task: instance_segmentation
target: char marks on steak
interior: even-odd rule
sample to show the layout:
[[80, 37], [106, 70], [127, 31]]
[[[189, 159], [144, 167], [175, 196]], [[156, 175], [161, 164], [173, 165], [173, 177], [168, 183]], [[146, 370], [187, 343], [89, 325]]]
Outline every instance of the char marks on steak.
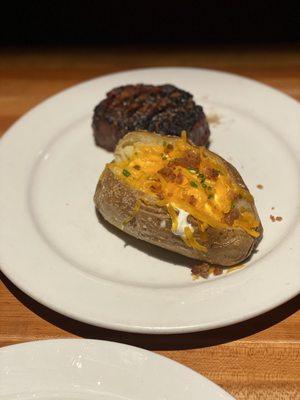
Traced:
[[203, 145], [207, 144], [210, 133], [207, 121], [201, 105], [196, 105], [191, 94], [168, 84], [159, 86], [138, 84], [118, 87], [107, 93], [107, 97], [96, 106], [94, 110], [93, 121], [92, 125], [96, 144], [109, 150], [113, 151], [119, 140], [127, 133], [131, 131], [144, 130], [152, 131], [163, 134], [178, 135], [185, 129], [188, 133], [188, 137], [195, 145]]

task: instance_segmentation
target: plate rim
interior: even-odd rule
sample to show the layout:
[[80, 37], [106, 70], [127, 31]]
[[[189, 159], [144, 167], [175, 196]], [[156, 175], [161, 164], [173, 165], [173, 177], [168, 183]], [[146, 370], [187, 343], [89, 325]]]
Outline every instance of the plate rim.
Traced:
[[[178, 368], [182, 371], [181, 375], [203, 383], [207, 387], [212, 389], [216, 395], [221, 396], [225, 399], [234, 400], [233, 396], [220, 386], [205, 376], [191, 368], [166, 356], [144, 348], [120, 342], [105, 340], [78, 338], [60, 338], [58, 339], [43, 339], [13, 344], [0, 348], [0, 354], [8, 354], [12, 353], [13, 357], [18, 357], [18, 353], [24, 349], [27, 350], [38, 347], [39, 351], [47, 351], [47, 348], [52, 347], [56, 348], [59, 347], [59, 357], [63, 357], [68, 353], [69, 349], [75, 347], [74, 351], [78, 350], [82, 350], [85, 345], [88, 346], [95, 347], [97, 352], [96, 355], [97, 359], [100, 353], [104, 348], [116, 350], [126, 349], [132, 352], [136, 352], [140, 355], [144, 355], [151, 359], [160, 366], [162, 361], [164, 363], [163, 368], [166, 366], [172, 369], [173, 367]], [[65, 369], [66, 365], [62, 368]], [[115, 355], [113, 352], [113, 358]]]

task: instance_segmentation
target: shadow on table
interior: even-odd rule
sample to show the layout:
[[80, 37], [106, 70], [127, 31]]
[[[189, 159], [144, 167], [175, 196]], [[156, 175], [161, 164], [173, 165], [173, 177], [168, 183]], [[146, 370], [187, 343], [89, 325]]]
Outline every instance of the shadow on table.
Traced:
[[200, 332], [183, 334], [167, 335], [154, 335], [129, 333], [111, 330], [97, 327], [71, 319], [48, 308], [42, 305], [28, 296], [19, 289], [2, 274], [0, 272], [0, 276], [7, 288], [22, 304], [43, 319], [65, 331], [83, 338], [106, 340], [118, 342], [136, 346], [151, 350], [172, 350], [189, 349], [213, 346], [233, 341], [249, 336], [266, 329], [278, 323], [291, 315], [299, 309], [299, 303], [300, 295], [294, 298], [282, 305], [272, 310], [261, 315], [243, 322], [231, 325], [226, 327]]

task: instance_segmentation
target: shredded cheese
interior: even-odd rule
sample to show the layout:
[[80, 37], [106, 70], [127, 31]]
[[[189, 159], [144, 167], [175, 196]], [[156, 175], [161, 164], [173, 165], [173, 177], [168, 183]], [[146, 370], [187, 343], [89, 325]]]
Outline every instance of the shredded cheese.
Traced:
[[187, 227], [184, 229], [185, 235], [183, 238], [183, 239], [188, 246], [198, 250], [198, 251], [203, 252], [207, 252], [207, 248], [206, 247], [199, 244], [194, 237], [192, 230], [191, 231], [190, 227]]
[[[257, 237], [261, 234], [257, 230], [259, 223], [251, 212], [247, 211], [240, 212], [237, 216], [232, 215], [232, 221], [227, 217], [231, 215], [236, 199], [243, 199], [252, 204], [253, 198], [247, 190], [237, 183], [225, 164], [219, 158], [204, 147], [196, 147], [189, 144], [186, 132], [183, 131], [180, 139], [171, 141], [167, 144], [162, 140], [161, 144], [154, 144], [138, 143], [133, 146], [128, 157], [118, 162], [113, 162], [108, 165], [118, 177], [140, 191], [148, 195], [156, 196], [158, 206], [166, 207], [172, 222], [172, 232], [178, 232], [179, 221], [178, 216], [181, 210], [195, 218], [198, 224], [198, 234], [204, 238], [208, 227], [223, 229], [230, 227], [240, 228], [253, 237]], [[187, 245], [201, 251], [206, 251], [206, 247], [198, 243], [195, 239], [192, 226], [187, 224], [182, 227], [183, 231], [180, 235]], [[141, 203], [137, 202], [130, 217], [124, 221], [124, 225], [130, 221], [139, 209]], [[129, 171], [124, 175], [123, 170]], [[209, 171], [215, 172], [212, 176]]]
[[174, 232], [176, 232], [178, 227], [178, 217], [176, 212], [174, 208], [171, 204], [168, 204], [167, 207], [167, 209], [171, 218], [172, 222], [172, 226], [171, 230]]

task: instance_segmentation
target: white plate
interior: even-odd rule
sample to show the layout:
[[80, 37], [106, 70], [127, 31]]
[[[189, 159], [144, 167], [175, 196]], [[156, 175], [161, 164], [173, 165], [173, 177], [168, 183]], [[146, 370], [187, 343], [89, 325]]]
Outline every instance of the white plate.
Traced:
[[184, 399], [195, 400], [229, 400], [233, 398], [218, 386], [194, 371], [176, 362], [151, 352], [131, 346], [117, 343], [103, 341], [76, 339], [65, 339], [61, 340], [40, 341], [5, 347], [0, 350], [1, 361], [0, 376], [0, 399], [11, 400], [27, 400], [34, 399], [49, 400], [53, 399], [62, 400], [115, 400], [180, 400]]
[[[176, 333], [201, 330], [218, 327], [244, 320], [266, 311], [293, 297], [299, 291], [299, 187], [300, 183], [299, 162], [300, 107], [296, 101], [281, 93], [256, 82], [230, 74], [207, 70], [178, 68], [160, 68], [130, 71], [106, 76], [78, 85], [47, 100], [20, 119], [5, 135], [0, 146], [1, 168], [1, 258], [3, 271], [15, 284], [32, 297], [59, 312], [82, 321], [119, 330], [154, 333]], [[112, 159], [111, 154], [95, 146], [90, 126], [93, 108], [109, 89], [119, 85], [138, 82], [155, 83], [172, 83], [193, 93], [208, 114], [215, 113], [220, 117], [220, 123], [212, 126], [211, 147], [236, 166], [254, 194], [265, 232], [258, 251], [243, 270], [210, 281], [193, 281], [189, 269], [185, 267], [186, 259], [130, 237], [110, 227], [101, 225], [96, 217], [93, 202], [94, 189], [104, 164]], [[282, 222], [270, 222], [270, 214], [284, 217]], [[256, 184], [263, 184], [264, 190], [257, 190]]]

